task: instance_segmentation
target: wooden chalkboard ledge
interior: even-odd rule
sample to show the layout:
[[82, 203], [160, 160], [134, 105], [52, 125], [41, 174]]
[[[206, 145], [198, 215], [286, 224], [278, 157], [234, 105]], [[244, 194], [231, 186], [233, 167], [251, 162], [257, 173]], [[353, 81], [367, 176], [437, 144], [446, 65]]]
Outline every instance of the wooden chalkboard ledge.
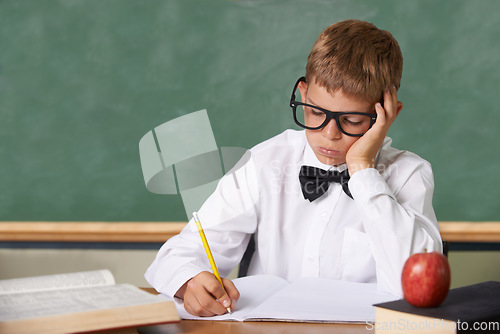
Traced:
[[[162, 242], [179, 233], [186, 223], [182, 222], [0, 222], [0, 241], [39, 241], [62, 242]], [[449, 242], [500, 242], [500, 222], [439, 222], [442, 238]]]
[[0, 222], [0, 241], [39, 241], [62, 242], [163, 242], [180, 232], [187, 223], [175, 222], [71, 222]]
[[449, 242], [500, 242], [500, 222], [439, 222], [440, 231], [443, 239]]

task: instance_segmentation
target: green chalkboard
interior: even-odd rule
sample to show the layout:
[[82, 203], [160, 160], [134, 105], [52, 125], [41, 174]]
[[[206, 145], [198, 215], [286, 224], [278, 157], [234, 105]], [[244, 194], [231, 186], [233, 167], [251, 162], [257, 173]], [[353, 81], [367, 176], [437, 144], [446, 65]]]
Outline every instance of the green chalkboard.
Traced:
[[436, 187], [434, 205], [439, 220], [500, 220], [500, 156], [499, 151], [500, 103], [500, 0], [355, 1], [180, 0], [0, 0], [0, 221], [182, 221], [186, 219], [180, 196], [148, 193], [141, 172], [138, 144], [143, 135], [164, 122], [201, 109], [207, 109], [217, 146], [250, 147], [294, 125], [287, 102], [295, 80], [304, 73], [306, 58], [317, 35], [331, 23], [348, 18], [364, 19], [392, 32], [399, 42], [405, 59], [402, 85], [399, 96], [405, 107], [390, 132], [396, 147], [413, 151], [431, 162], [434, 169]]

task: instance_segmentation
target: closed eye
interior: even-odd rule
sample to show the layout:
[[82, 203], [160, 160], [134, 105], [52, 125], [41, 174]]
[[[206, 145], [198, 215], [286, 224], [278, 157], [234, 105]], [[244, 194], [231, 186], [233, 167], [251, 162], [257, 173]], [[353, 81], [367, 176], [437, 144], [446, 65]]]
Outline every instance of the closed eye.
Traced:
[[304, 109], [312, 115], [315, 116], [319, 116], [324, 117], [325, 115], [325, 113], [323, 111], [313, 108], [309, 106], [304, 106]]

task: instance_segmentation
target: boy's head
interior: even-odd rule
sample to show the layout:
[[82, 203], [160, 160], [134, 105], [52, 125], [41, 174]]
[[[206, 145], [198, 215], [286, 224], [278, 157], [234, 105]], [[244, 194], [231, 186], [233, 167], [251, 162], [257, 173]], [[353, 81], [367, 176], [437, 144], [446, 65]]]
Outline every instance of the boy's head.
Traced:
[[325, 88], [331, 93], [340, 89], [348, 95], [374, 103], [381, 100], [383, 91], [393, 86], [399, 89], [402, 72], [403, 59], [401, 51], [397, 42], [389, 32], [379, 29], [371, 23], [357, 20], [346, 20], [331, 25], [320, 34], [309, 55], [306, 68], [306, 83], [315, 83]]
[[[384, 92], [393, 88], [399, 89], [402, 72], [402, 55], [398, 44], [389, 32], [380, 30], [370, 23], [357, 20], [346, 20], [332, 25], [322, 32], [315, 43], [307, 61], [305, 81], [298, 80], [291, 99], [295, 99], [295, 89], [299, 88], [302, 101], [303, 114], [298, 116], [297, 107], [299, 103], [291, 103], [296, 123], [305, 128], [308, 142], [320, 162], [330, 165], [338, 165], [346, 162], [346, 155], [350, 148], [371, 126], [375, 112], [375, 104], [383, 101]], [[326, 114], [339, 115], [338, 111], [343, 113], [335, 119], [327, 118]], [[398, 100], [397, 114], [403, 106]]]

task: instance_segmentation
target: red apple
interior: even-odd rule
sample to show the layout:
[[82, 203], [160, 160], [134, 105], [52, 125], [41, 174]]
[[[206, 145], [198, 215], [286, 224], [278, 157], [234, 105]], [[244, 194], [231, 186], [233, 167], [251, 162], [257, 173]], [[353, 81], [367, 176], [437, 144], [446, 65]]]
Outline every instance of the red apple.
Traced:
[[416, 253], [409, 257], [404, 265], [401, 278], [402, 282], [403, 295], [407, 302], [418, 307], [435, 307], [441, 304], [448, 294], [451, 279], [450, 268], [447, 258], [441, 252], [432, 252], [428, 253]]

